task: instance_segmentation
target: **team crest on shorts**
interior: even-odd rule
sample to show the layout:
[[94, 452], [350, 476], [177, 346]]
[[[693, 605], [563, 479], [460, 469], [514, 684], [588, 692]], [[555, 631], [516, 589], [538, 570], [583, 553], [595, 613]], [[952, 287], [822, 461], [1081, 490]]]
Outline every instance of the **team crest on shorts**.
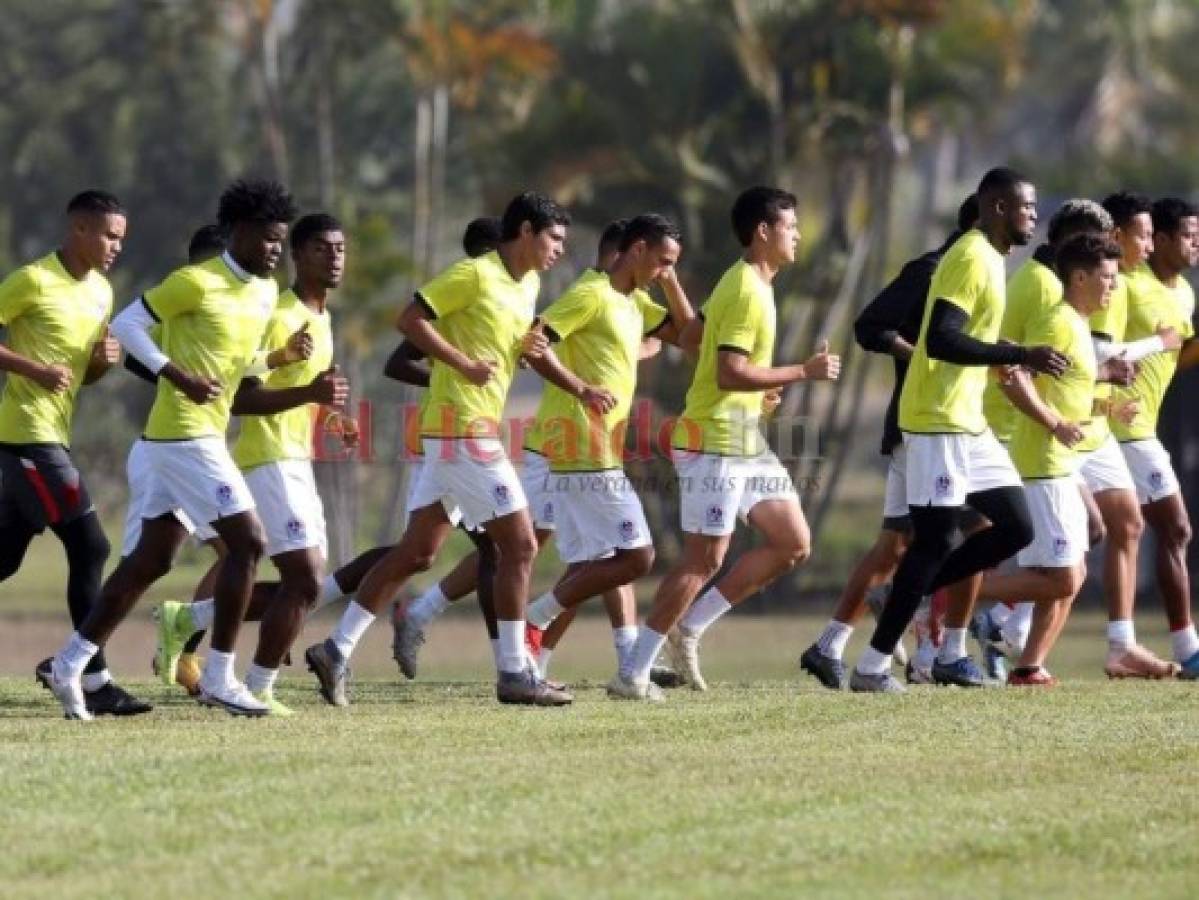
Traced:
[[706, 513], [706, 522], [708, 526], [721, 526], [724, 522], [724, 512], [723, 508], [717, 505], [712, 505], [707, 508]]
[[952, 493], [953, 487], [953, 480], [951, 476], [947, 474], [941, 474], [935, 478], [934, 486], [937, 497], [947, 497]]
[[509, 505], [511, 502], [511, 497], [509, 489], [506, 485], [498, 484], [493, 487], [493, 494], [496, 502], [502, 507]]
[[554, 524], [554, 508], [552, 502], [546, 501], [543, 507], [543, 513], [542, 518], [544, 523], [549, 524]]
[[1056, 537], [1053, 542], [1053, 554], [1055, 559], [1065, 559], [1069, 554], [1069, 543], [1067, 539], [1063, 537]]
[[1150, 484], [1153, 489], [1158, 490], [1164, 486], [1164, 473], [1159, 469], [1155, 469], [1150, 473], [1149, 478]]
[[298, 538], [303, 536], [305, 531], [304, 524], [298, 518], [292, 517], [286, 522], [286, 528], [289, 536], [293, 538]]
[[221, 483], [216, 489], [216, 497], [219, 505], [224, 506], [230, 503], [233, 498], [233, 490], [232, 486], [226, 483]]
[[621, 539], [626, 542], [633, 540], [636, 535], [636, 527], [633, 521], [629, 519], [623, 519], [619, 525], [619, 531]]

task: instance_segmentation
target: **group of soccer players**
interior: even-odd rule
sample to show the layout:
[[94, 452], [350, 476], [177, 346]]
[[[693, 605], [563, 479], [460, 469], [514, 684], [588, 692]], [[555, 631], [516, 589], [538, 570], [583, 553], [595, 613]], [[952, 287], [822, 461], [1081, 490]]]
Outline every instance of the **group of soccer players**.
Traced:
[[[105, 642], [192, 534], [217, 554], [192, 603], [166, 602], [157, 609], [156, 671], [206, 704], [243, 716], [293, 715], [274, 695], [278, 672], [312, 610], [347, 600], [331, 635], [303, 652], [325, 701], [347, 706], [350, 657], [373, 620], [390, 607], [397, 662], [413, 678], [427, 626], [451, 602], [476, 591], [493, 645], [499, 702], [560, 707], [574, 698], [547, 674], [551, 653], [583, 601], [604, 597], [618, 660], [609, 695], [658, 702], [666, 684], [704, 690], [699, 639], [720, 616], [808, 558], [811, 538], [790, 475], [766, 444], [761, 425], [794, 382], [837, 379], [841, 361], [822, 344], [807, 362], [775, 365], [775, 277], [797, 254], [796, 197], [778, 188], [748, 188], [732, 204], [731, 228], [743, 251], [696, 314], [675, 273], [685, 238], [671, 220], [649, 212], [610, 225], [593, 266], [538, 315], [539, 276], [562, 257], [571, 217], [549, 198], [529, 191], [514, 198], [499, 218], [473, 221], [464, 238], [465, 257], [422, 286], [397, 316], [403, 339], [384, 369], [389, 377], [425, 387], [402, 536], [327, 574], [325, 524], [311, 462], [313, 443], [328, 434], [353, 447], [359, 426], [344, 410], [349, 387], [334, 361], [329, 301], [345, 270], [346, 239], [338, 220], [322, 212], [299, 217], [288, 191], [273, 181], [236, 181], [220, 196], [216, 226], [196, 233], [188, 263], [142, 294], [110, 322], [112, 296], [104, 275], [122, 249], [127, 213], [113, 195], [89, 190], [70, 201], [63, 245], [0, 283], [0, 369], [8, 373], [0, 406], [0, 569], [12, 575], [33, 537], [49, 525], [66, 547], [72, 635], [36, 672], [70, 718], [140, 714], [151, 707], [115, 684], [102, 655]], [[847, 585], [835, 616], [800, 664], [830, 688], [902, 692], [890, 658], [924, 600], [918, 652], [909, 663], [909, 679], [976, 687], [986, 680], [965, 648], [972, 627], [995, 678], [1005, 656], [1018, 656], [1008, 684], [1051, 685], [1045, 663], [1082, 581], [1087, 546], [1107, 534], [1106, 588], [1111, 612], [1107, 672], [1114, 677], [1199, 677], [1199, 645], [1191, 619], [1185, 554], [1190, 525], [1168, 457], [1154, 433], [1158, 408], [1177, 365], [1191, 362], [1193, 298], [1182, 273], [1199, 260], [1199, 216], [1186, 202], [1117, 194], [1100, 204], [1072, 200], [1051, 220], [1048, 240], [1005, 286], [1004, 255], [1030, 241], [1036, 221], [1034, 186], [1010, 169], [991, 170], [962, 210], [958, 230], [942, 247], [910, 264], [858, 319], [859, 342], [896, 358], [897, 382], [882, 448], [890, 457], [882, 533]], [[683, 553], [662, 579], [640, 628], [632, 585], [654, 567], [653, 537], [622, 460], [638, 365], [666, 343], [680, 347], [694, 375], [671, 439], [681, 507]], [[155, 384], [155, 402], [128, 459], [129, 501], [120, 563], [102, 584], [109, 546], [69, 449], [75, 395], [121, 358], [133, 373]], [[1159, 659], [1136, 643], [1132, 620], [1137, 548], [1144, 521], [1154, 530], [1176, 664]], [[523, 364], [546, 382], [523, 447], [505, 447], [500, 424], [514, 371]], [[476, 549], [441, 581], [407, 604], [395, 600], [412, 577], [429, 569], [455, 526], [466, 528]], [[841, 656], [871, 588], [892, 583], [871, 644], [849, 676]], [[551, 536], [566, 567], [551, 591], [529, 599], [532, 562]], [[260, 621], [258, 644], [243, 681], [234, 670], [234, 646], [242, 621]], [[724, 565], [738, 518], [758, 533], [756, 546]], [[296, 279], [282, 294], [271, 273], [289, 246]], [[278, 580], [254, 582], [262, 555], [270, 555]], [[233, 416], [241, 423], [232, 451], [226, 437]], [[999, 602], [972, 619], [977, 597]], [[206, 632], [211, 644], [201, 667], [196, 648]], [[665, 649], [675, 668], [655, 665]]]

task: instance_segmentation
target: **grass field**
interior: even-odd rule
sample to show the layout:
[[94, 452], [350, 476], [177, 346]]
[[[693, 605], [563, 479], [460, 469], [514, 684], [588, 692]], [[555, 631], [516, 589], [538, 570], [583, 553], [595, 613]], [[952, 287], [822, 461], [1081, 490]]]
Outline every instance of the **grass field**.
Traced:
[[[368, 634], [348, 711], [321, 706], [303, 672], [293, 670], [282, 682], [280, 696], [303, 712], [293, 720], [238, 722], [144, 679], [135, 684], [159, 708], [136, 720], [65, 723], [25, 669], [62, 625], [31, 618], [3, 622], [5, 666], [22, 672], [0, 678], [0, 778], [4, 799], [0, 894], [7, 897], [376, 896], [497, 897], [964, 896], [1019, 897], [1193, 896], [1199, 865], [1194, 752], [1199, 736], [1199, 685], [1107, 683], [1097, 676], [1103, 624], [1092, 615], [1073, 622], [1054, 662], [1067, 683], [1055, 691], [919, 689], [902, 698], [831, 694], [794, 674], [793, 658], [818, 625], [814, 618], [765, 619], [733, 616], [717, 626], [704, 646], [707, 670], [717, 683], [706, 696], [676, 692], [659, 708], [609, 702], [599, 688], [610, 667], [606, 628], [598, 619], [582, 620], [562, 648], [556, 673], [579, 683], [577, 704], [556, 712], [501, 708], [492, 701], [479, 625], [470, 617], [444, 620], [433, 630], [420, 682], [400, 684], [387, 658], [386, 628]], [[149, 626], [131, 621], [112, 651], [122, 672], [144, 672]], [[1162, 634], [1145, 622], [1146, 636], [1160, 650]], [[315, 639], [328, 625], [317, 621], [306, 636]]]

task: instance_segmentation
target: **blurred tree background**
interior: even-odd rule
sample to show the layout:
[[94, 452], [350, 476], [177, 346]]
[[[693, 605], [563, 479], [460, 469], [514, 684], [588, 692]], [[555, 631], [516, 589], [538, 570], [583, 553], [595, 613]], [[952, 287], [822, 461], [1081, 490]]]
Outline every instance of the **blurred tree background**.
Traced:
[[[877, 528], [883, 471], [876, 454], [891, 365], [856, 352], [848, 325], [859, 308], [905, 259], [941, 241], [961, 200], [987, 167], [1007, 162], [1028, 172], [1039, 186], [1043, 219], [1068, 195], [1100, 196], [1117, 188], [1189, 194], [1196, 180], [1197, 109], [1199, 10], [1188, 0], [341, 0], [6, 0], [0, 23], [0, 260], [4, 272], [55, 245], [66, 200], [84, 186], [104, 186], [122, 196], [130, 211], [129, 239], [112, 277], [121, 305], [181, 263], [190, 233], [213, 217], [222, 185], [242, 174], [274, 175], [289, 184], [306, 210], [329, 209], [347, 224], [350, 254], [346, 284], [334, 299], [340, 359], [372, 411], [373, 452], [369, 460], [319, 463], [335, 558], [394, 534], [406, 467], [395, 462], [401, 407], [413, 396], [381, 379], [381, 361], [397, 340], [393, 318], [420, 280], [455, 258], [462, 226], [476, 215], [497, 213], [518, 190], [540, 188], [569, 206], [575, 218], [568, 256], [543, 282], [546, 303], [593, 259], [595, 238], [609, 219], [651, 209], [676, 217], [685, 230], [682, 280], [697, 305], [738, 252], [726, 219], [736, 191], [752, 183], [778, 183], [801, 196], [802, 262], [779, 279], [779, 358], [800, 359], [824, 336], [846, 357], [841, 386], [790, 390], [781, 416], [799, 422], [794, 466], [817, 539], [812, 564], [762, 601], [786, 606], [796, 590], [834, 590]], [[149, 391], [116, 372], [83, 397], [74, 443], [115, 532], [124, 496], [124, 457], [149, 403]], [[1181, 400], [1199, 376], [1181, 375], [1162, 426], [1193, 500], [1199, 500], [1199, 427]], [[642, 390], [662, 417], [680, 411], [691, 368], [670, 350], [642, 366]], [[663, 558], [676, 551], [675, 505], [669, 489], [643, 492]], [[530, 414], [539, 385], [527, 375], [517, 383], [509, 411]], [[632, 473], [668, 484], [669, 466], [661, 460], [633, 463]]]

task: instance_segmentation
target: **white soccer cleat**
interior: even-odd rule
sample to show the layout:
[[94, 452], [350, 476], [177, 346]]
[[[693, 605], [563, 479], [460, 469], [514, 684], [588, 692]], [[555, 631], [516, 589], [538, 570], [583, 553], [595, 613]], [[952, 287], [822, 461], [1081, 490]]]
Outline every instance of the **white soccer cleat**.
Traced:
[[198, 702], [204, 705], [223, 709], [232, 715], [250, 717], [266, 717], [271, 711], [270, 706], [255, 697], [242, 682], [234, 680], [218, 687], [211, 687], [202, 681], [199, 687]]
[[696, 691], [707, 691], [707, 685], [699, 668], [698, 650], [699, 636], [686, 633], [680, 628], [676, 627], [669, 632], [667, 640], [668, 651], [674, 668], [681, 676], [685, 683]]
[[608, 696], [615, 699], [623, 699], [647, 702], [662, 702], [665, 698], [664, 691], [650, 681], [642, 682], [635, 681], [618, 673], [611, 679], [606, 688]]
[[64, 677], [57, 671], [53, 661], [48, 665], [40, 665], [36, 671], [36, 678], [45, 687], [52, 692], [62, 705], [66, 719], [72, 720], [91, 721], [95, 716], [87, 709], [80, 677], [72, 679]]

